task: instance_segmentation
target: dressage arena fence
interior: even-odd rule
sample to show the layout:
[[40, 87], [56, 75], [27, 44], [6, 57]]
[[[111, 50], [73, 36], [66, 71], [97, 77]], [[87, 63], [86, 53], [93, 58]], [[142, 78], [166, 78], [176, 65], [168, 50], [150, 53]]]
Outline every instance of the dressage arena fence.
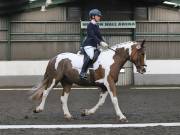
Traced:
[[[12, 87], [16, 86], [16, 87], [20, 86], [23, 87], [32, 86], [38, 83], [42, 78], [45, 72], [48, 62], [47, 60], [41, 61], [1, 61], [0, 64], [1, 69], [0, 72], [0, 87]], [[119, 75], [119, 79], [117, 83], [118, 86], [125, 86], [133, 83], [131, 79], [129, 79], [132, 75], [131, 76], [132, 71], [132, 67], [130, 62], [127, 62], [124, 66], [124, 68], [120, 71]], [[30, 67], [32, 68], [29, 68]]]

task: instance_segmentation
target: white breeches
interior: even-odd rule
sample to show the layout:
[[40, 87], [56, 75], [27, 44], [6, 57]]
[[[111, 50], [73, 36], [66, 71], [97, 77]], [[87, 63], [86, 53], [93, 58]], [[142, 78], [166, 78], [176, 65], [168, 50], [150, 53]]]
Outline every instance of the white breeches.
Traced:
[[94, 50], [97, 48], [90, 46], [85, 46], [84, 49], [86, 53], [90, 58], [92, 60], [94, 56]]

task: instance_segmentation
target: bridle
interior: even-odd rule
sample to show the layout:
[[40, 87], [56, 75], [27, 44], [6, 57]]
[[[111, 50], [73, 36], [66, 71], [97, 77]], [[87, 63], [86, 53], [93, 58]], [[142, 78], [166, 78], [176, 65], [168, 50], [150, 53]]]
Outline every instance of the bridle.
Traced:
[[[141, 65], [140, 62], [141, 64], [140, 60], [140, 56], [138, 56], [137, 63], [136, 67], [148, 66], [145, 64]], [[133, 55], [129, 57], [131, 58], [129, 58], [132, 63], [133, 61], [133, 59], [138, 52], [140, 50], [138, 49], [132, 54]]]

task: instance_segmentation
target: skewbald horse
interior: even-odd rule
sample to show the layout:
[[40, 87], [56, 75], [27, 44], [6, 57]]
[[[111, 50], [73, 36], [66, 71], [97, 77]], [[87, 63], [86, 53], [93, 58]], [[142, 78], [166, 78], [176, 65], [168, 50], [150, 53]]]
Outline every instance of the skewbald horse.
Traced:
[[146, 66], [144, 61], [145, 57], [144, 41], [141, 43], [128, 41], [130, 42], [127, 42], [115, 45], [110, 48], [105, 50], [101, 52], [97, 60], [93, 65], [93, 69], [90, 69], [88, 75], [88, 81], [83, 81], [79, 78], [79, 74], [83, 63], [83, 55], [76, 54], [70, 53], [62, 53], [56, 56], [50, 60], [47, 66], [46, 71], [44, 75], [44, 78], [40, 84], [34, 89], [34, 93], [31, 95], [31, 99], [36, 99], [41, 100], [40, 106], [39, 104], [34, 111], [36, 113], [43, 111], [46, 99], [50, 91], [54, 87], [60, 82], [63, 88], [63, 91], [61, 97], [62, 106], [65, 118], [69, 119], [73, 118], [68, 108], [67, 103], [69, 94], [74, 83], [79, 85], [83, 85], [98, 86], [101, 90], [101, 91], [98, 103], [93, 107], [91, 109], [87, 109], [83, 110], [82, 115], [87, 115], [94, 114], [99, 107], [103, 105], [108, 94], [109, 93], [112, 102], [117, 116], [120, 121], [127, 122], [126, 118], [121, 111], [118, 104], [117, 93], [116, 85], [115, 85], [118, 80], [118, 75], [120, 70], [126, 62], [126, 61], [130, 60], [136, 67], [138, 72], [142, 74], [146, 72], [145, 67]]

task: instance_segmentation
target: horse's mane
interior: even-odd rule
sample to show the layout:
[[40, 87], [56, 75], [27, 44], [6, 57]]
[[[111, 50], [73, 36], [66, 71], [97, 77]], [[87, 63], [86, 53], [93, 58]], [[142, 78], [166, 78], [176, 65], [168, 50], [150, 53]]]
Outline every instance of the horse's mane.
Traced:
[[[118, 48], [124, 48], [122, 47], [126, 48], [129, 48], [130, 49], [132, 45], [133, 45], [137, 42], [129, 41], [127, 42], [125, 42], [117, 44], [111, 46], [110, 48], [114, 50]], [[101, 52], [112, 51], [110, 49], [106, 49]]]

